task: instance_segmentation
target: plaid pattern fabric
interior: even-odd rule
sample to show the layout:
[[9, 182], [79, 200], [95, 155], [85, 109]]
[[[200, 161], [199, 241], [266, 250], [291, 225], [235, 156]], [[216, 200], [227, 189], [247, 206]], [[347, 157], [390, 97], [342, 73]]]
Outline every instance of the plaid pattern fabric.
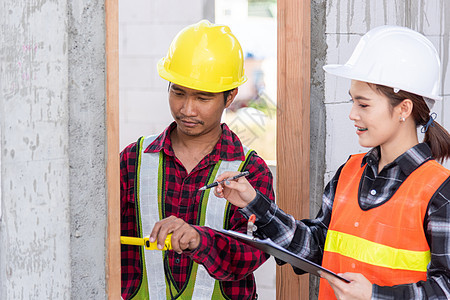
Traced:
[[[195, 251], [186, 251], [180, 255], [172, 251], [168, 251], [168, 258], [173, 280], [172, 284], [180, 290], [186, 282], [190, 264], [192, 260], [203, 265], [214, 278], [220, 280], [225, 294], [231, 299], [254, 299], [256, 295], [255, 282], [252, 272], [257, 268], [268, 258], [266, 254], [221, 234], [207, 227], [195, 226], [201, 236], [200, 246]], [[170, 132], [175, 129], [177, 123], [173, 123], [144, 151], [149, 152], [156, 152], [163, 151], [165, 155], [165, 194], [164, 217], [173, 215], [191, 224], [195, 225], [198, 216], [200, 195], [199, 188], [205, 185], [209, 172], [219, 160], [245, 160], [240, 140], [224, 123], [222, 127], [222, 135], [212, 152], [203, 158], [201, 162], [188, 175], [185, 169], [175, 155], [171, 145]], [[134, 191], [135, 170], [136, 162], [136, 142], [123, 149], [121, 156], [121, 235], [128, 236], [137, 236]], [[122, 245], [122, 299], [128, 299], [136, 289], [142, 276], [138, 247]], [[273, 200], [272, 174], [263, 160], [253, 153], [245, 169], [251, 173], [247, 178], [252, 185], [269, 199]], [[237, 211], [237, 207], [231, 206], [228, 222], [230, 229], [241, 232], [246, 232], [246, 219]]]
[[[343, 167], [342, 165], [325, 189], [321, 209], [315, 219], [295, 220], [292, 216], [285, 213], [260, 193], [248, 206], [239, 210], [247, 217], [254, 213], [257, 217], [256, 224], [259, 228], [258, 233], [263, 237], [270, 237], [273, 241], [287, 249], [319, 264], [321, 263], [327, 230], [330, 223], [333, 202], [339, 177]], [[427, 281], [389, 287], [384, 287], [373, 285], [372, 299], [380, 300], [403, 299], [450, 299], [450, 178], [448, 178], [435, 193], [430, 200], [424, 222], [425, 234], [431, 249], [431, 262], [428, 267], [427, 276]], [[378, 173], [379, 148], [374, 148], [365, 155], [363, 165], [367, 162], [363, 178], [360, 183], [360, 195], [359, 202], [362, 209], [368, 209], [376, 207], [389, 200], [405, 179], [416, 169], [425, 162], [431, 159], [431, 151], [427, 144], [421, 143], [410, 149], [400, 156], [393, 162], [387, 165]], [[304, 274], [302, 270], [294, 268], [296, 274]], [[283, 264], [280, 260], [276, 262]]]
[[359, 199], [361, 208], [366, 210], [382, 204], [388, 200], [396, 191], [404, 180], [417, 168], [424, 162], [431, 159], [431, 153], [429, 147], [425, 144], [422, 143], [408, 150], [391, 163], [385, 166], [377, 178], [378, 170], [378, 163], [380, 155], [380, 151], [379, 147], [374, 148], [366, 154], [363, 159], [361, 167], [362, 167], [367, 163], [368, 167], [364, 169], [363, 178], [360, 188], [361, 188], [360, 199]]

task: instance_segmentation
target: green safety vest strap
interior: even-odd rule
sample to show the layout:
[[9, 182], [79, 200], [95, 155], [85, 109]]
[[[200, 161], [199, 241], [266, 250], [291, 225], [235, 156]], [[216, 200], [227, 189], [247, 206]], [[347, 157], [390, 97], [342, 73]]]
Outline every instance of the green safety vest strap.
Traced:
[[[143, 273], [140, 285], [132, 299], [159, 299], [163, 300], [170, 299], [169, 286], [175, 299], [229, 299], [223, 295], [220, 283], [210, 276], [202, 265], [192, 262], [190, 275], [186, 285], [180, 292], [175, 288], [171, 272], [169, 267], [169, 274], [164, 274], [164, 251], [144, 251], [142, 246], [140, 250]], [[155, 140], [157, 135], [144, 138], [140, 138], [137, 143], [136, 179], [135, 183], [136, 189], [135, 194], [136, 212], [139, 236], [144, 236], [150, 233], [155, 223], [163, 218], [164, 193], [162, 191], [165, 170], [163, 150], [157, 153], [144, 153], [145, 149]], [[202, 203], [200, 207], [199, 219], [197, 224], [201, 226], [207, 226], [213, 229], [222, 229], [226, 223], [226, 215], [229, 205], [225, 199], [216, 197], [210, 188], [203, 192], [201, 199]], [[249, 158], [254, 151], [244, 147], [245, 161], [219, 161], [210, 172], [207, 183], [212, 183], [218, 174], [228, 171], [241, 171], [246, 167]], [[168, 284], [166, 276], [172, 281]]]

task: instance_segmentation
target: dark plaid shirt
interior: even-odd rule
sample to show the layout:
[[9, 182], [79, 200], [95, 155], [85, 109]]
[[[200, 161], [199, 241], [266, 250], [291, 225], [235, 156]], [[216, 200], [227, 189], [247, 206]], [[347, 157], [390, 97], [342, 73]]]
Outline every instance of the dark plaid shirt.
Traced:
[[[431, 198], [424, 221], [424, 231], [431, 250], [431, 261], [427, 270], [427, 280], [393, 287], [383, 287], [374, 284], [372, 299], [380, 300], [407, 299], [450, 299], [450, 178], [448, 178]], [[253, 213], [257, 216], [256, 224], [260, 229], [257, 234], [269, 237], [278, 244], [316, 263], [321, 263], [326, 235], [331, 218], [333, 202], [339, 177], [343, 166], [341, 166], [324, 191], [322, 206], [316, 219], [295, 220], [292, 216], [285, 213], [273, 203], [260, 194], [246, 207], [240, 210], [246, 217]], [[360, 193], [359, 204], [364, 209], [368, 209], [378, 206], [389, 199], [412, 172], [425, 162], [431, 159], [431, 151], [427, 144], [421, 143], [410, 149], [382, 169], [378, 175], [379, 148], [374, 148], [364, 156], [362, 166], [366, 165], [360, 185]], [[303, 274], [302, 270], [296, 269], [297, 274]]]
[[[174, 280], [173, 284], [180, 289], [187, 281], [188, 269], [192, 260], [205, 266], [211, 276], [221, 281], [224, 292], [232, 299], [253, 299], [256, 295], [256, 287], [253, 272], [269, 257], [262, 252], [221, 234], [207, 227], [195, 226], [202, 238], [199, 247], [193, 251], [186, 251], [180, 255], [173, 251], [168, 251], [169, 263]], [[163, 151], [166, 162], [165, 177], [165, 217], [173, 215], [191, 224], [196, 224], [201, 193], [196, 191], [205, 184], [210, 170], [220, 160], [245, 160], [240, 140], [224, 123], [222, 127], [222, 135], [212, 152], [204, 157], [196, 167], [189, 174], [175, 155], [171, 145], [170, 132], [176, 128], [176, 123], [172, 123], [144, 152], [156, 152]], [[136, 142], [123, 149], [121, 156], [121, 236], [137, 236], [134, 181], [135, 177], [136, 153]], [[138, 247], [122, 245], [121, 263], [122, 267], [122, 299], [128, 299], [136, 288], [139, 282], [141, 274], [140, 260]], [[245, 169], [251, 173], [247, 178], [255, 188], [270, 199], [274, 199], [272, 183], [272, 174], [263, 160], [254, 153]], [[246, 219], [238, 212], [236, 207], [232, 206], [229, 216], [229, 229], [241, 232], [246, 232]]]

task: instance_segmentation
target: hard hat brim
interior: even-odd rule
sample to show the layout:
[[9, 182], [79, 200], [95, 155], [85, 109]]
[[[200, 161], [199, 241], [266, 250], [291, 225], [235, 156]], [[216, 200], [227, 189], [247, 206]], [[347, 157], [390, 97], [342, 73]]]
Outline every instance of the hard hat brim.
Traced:
[[229, 84], [225, 85], [219, 82], [215, 83], [207, 82], [202, 82], [195, 78], [186, 77], [179, 74], [175, 74], [166, 70], [164, 66], [164, 62], [165, 58], [161, 58], [157, 64], [157, 70], [160, 77], [168, 81], [178, 85], [197, 90], [214, 93], [218, 93], [234, 89], [245, 83], [247, 80], [246, 74], [242, 76], [239, 81], [236, 81]]
[[323, 69], [328, 73], [336, 76], [354, 80], [376, 84], [382, 85], [402, 90], [428, 98], [439, 101], [443, 99], [441, 96], [425, 93], [422, 91], [416, 90], [413, 88], [395, 87], [391, 85], [393, 84], [388, 82], [384, 82], [379, 79], [373, 79], [366, 77], [368, 75], [358, 74], [354, 70], [352, 66], [347, 65], [333, 64], [323, 66]]

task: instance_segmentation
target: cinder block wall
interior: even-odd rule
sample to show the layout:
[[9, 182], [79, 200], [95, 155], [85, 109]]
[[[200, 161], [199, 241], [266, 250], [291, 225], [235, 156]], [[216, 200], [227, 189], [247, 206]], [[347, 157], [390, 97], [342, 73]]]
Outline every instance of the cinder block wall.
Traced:
[[[421, 32], [430, 39], [440, 53], [442, 65], [443, 91], [444, 101], [436, 103], [434, 110], [438, 116], [437, 120], [448, 130], [450, 129], [450, 82], [449, 63], [450, 3], [446, 1], [405, 0], [401, 1], [346, 1], [327, 1], [326, 8], [326, 31], [325, 35], [327, 46], [326, 63], [345, 63], [362, 35], [370, 29], [384, 24], [405, 26]], [[366, 151], [366, 149], [360, 147], [354, 131], [353, 124], [348, 118], [350, 107], [348, 92], [350, 81], [325, 74], [325, 104], [327, 117], [326, 126], [327, 131], [326, 146], [326, 168], [325, 179], [327, 183], [341, 164], [345, 162], [349, 154]]]
[[[311, 167], [311, 202], [310, 209], [311, 217], [315, 216], [320, 208], [323, 188], [333, 176], [341, 164], [345, 162], [350, 154], [368, 151], [359, 146], [352, 122], [347, 118], [351, 107], [348, 94], [350, 81], [326, 74], [321, 67], [329, 63], [346, 63], [361, 36], [370, 29], [384, 24], [405, 26], [417, 30], [427, 36], [433, 43], [440, 53], [442, 65], [442, 82], [444, 101], [436, 103], [434, 110], [438, 115], [437, 121], [450, 131], [450, 99], [449, 46], [450, 20], [450, 3], [446, 1], [406, 0], [396, 1], [374, 1], [366, 0], [362, 1], [342, 0], [320, 0], [311, 2], [312, 36], [311, 63]], [[310, 276], [310, 299], [317, 299], [318, 287], [318, 279]], [[450, 162], [446, 162], [445, 167], [450, 168]]]

